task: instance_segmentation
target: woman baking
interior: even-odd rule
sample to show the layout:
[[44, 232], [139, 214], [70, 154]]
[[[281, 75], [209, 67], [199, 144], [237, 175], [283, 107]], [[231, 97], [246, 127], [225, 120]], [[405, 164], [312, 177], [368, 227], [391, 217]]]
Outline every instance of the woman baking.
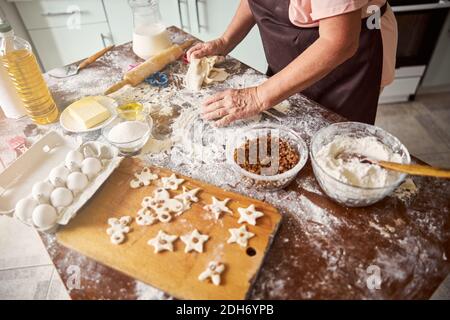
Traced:
[[[202, 110], [203, 117], [208, 120], [214, 120], [217, 126], [225, 126], [236, 120], [252, 116], [272, 107], [291, 96], [299, 92], [350, 120], [374, 124], [379, 94], [383, 87], [392, 82], [394, 75], [397, 40], [397, 25], [392, 11], [385, 0], [241, 0], [238, 10], [223, 36], [212, 41], [195, 45], [187, 53], [189, 59], [215, 55], [225, 55], [232, 51], [245, 37], [256, 23], [261, 35], [269, 67], [267, 73], [270, 78], [259, 86], [241, 89], [233, 89], [218, 93], [205, 101]], [[373, 15], [376, 8], [377, 16]]]

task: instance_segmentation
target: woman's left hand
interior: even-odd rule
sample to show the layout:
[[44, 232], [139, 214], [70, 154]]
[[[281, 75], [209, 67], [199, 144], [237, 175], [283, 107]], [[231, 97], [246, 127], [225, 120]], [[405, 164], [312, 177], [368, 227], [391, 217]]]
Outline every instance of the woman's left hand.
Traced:
[[215, 125], [218, 127], [226, 126], [237, 120], [252, 117], [267, 109], [263, 105], [258, 95], [258, 87], [249, 87], [251, 88], [239, 89], [230, 89], [216, 94], [205, 101], [202, 107], [202, 117], [207, 120], [215, 120]]

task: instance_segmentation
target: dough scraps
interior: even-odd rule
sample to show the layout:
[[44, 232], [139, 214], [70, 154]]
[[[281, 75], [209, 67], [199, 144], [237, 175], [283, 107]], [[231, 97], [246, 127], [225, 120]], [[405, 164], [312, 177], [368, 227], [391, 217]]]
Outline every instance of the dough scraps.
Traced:
[[264, 215], [262, 212], [256, 210], [255, 205], [251, 204], [248, 208], [238, 208], [238, 213], [239, 211], [240, 217], [237, 223], [242, 223], [246, 222], [252, 225], [256, 225], [256, 220]]
[[180, 238], [185, 244], [185, 253], [188, 253], [194, 250], [200, 253], [204, 252], [203, 251], [203, 244], [209, 239], [209, 235], [204, 235], [200, 234], [196, 228], [195, 230], [188, 234], [181, 236]]
[[223, 61], [224, 57], [214, 56], [204, 57], [200, 59], [192, 59], [189, 66], [188, 70], [185, 76], [185, 84], [186, 88], [196, 91], [200, 90], [203, 84], [209, 84], [215, 82], [220, 82], [226, 80], [229, 75], [224, 68], [215, 68], [214, 65]]
[[155, 253], [159, 253], [161, 251], [165, 251], [165, 250], [173, 252], [173, 242], [179, 237], [174, 235], [170, 235], [161, 230], [160, 230], [155, 238], [150, 239], [147, 243], [152, 246], [153, 246], [155, 250], [154, 251]]
[[215, 261], [211, 261], [208, 265], [207, 269], [199, 275], [198, 280], [203, 281], [209, 278], [210, 278], [212, 283], [217, 286], [220, 285], [221, 281], [221, 273], [225, 270], [225, 266], [223, 263]]
[[247, 231], [246, 226], [244, 225], [239, 228], [230, 228], [229, 231], [231, 235], [227, 242], [228, 243], [236, 243], [245, 248], [248, 244], [248, 240], [253, 237], [255, 236], [255, 234]]
[[107, 223], [111, 226], [107, 229], [107, 233], [110, 237], [111, 242], [114, 244], [118, 244], [122, 243], [125, 239], [125, 234], [129, 232], [130, 232], [131, 228], [128, 226], [131, 222], [132, 220], [130, 216], [124, 216], [120, 218], [109, 218]]
[[228, 202], [230, 199], [227, 198], [222, 201], [219, 200], [213, 196], [212, 199], [212, 204], [211, 204], [204, 206], [204, 209], [212, 213], [213, 213], [215, 219], [218, 220], [220, 217], [221, 213], [225, 212], [228, 213], [232, 214], [232, 211], [226, 206]]

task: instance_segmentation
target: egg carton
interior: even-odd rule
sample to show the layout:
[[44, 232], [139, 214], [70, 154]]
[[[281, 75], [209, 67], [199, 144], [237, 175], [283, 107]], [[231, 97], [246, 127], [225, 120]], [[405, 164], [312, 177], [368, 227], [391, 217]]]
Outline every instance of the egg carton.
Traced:
[[11, 216], [43, 232], [54, 232], [59, 225], [66, 225], [95, 193], [122, 161], [117, 148], [95, 141], [81, 143], [69, 137], [64, 137], [52, 130], [44, 136], [0, 174], [0, 214]]

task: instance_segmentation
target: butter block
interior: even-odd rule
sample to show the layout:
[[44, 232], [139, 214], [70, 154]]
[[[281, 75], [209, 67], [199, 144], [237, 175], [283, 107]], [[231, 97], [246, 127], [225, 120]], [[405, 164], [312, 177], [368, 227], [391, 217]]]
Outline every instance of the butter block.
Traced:
[[93, 127], [108, 119], [111, 115], [110, 111], [101, 104], [93, 97], [87, 97], [75, 102], [68, 107], [68, 111], [71, 117], [74, 119], [82, 126], [86, 129], [92, 128]]

